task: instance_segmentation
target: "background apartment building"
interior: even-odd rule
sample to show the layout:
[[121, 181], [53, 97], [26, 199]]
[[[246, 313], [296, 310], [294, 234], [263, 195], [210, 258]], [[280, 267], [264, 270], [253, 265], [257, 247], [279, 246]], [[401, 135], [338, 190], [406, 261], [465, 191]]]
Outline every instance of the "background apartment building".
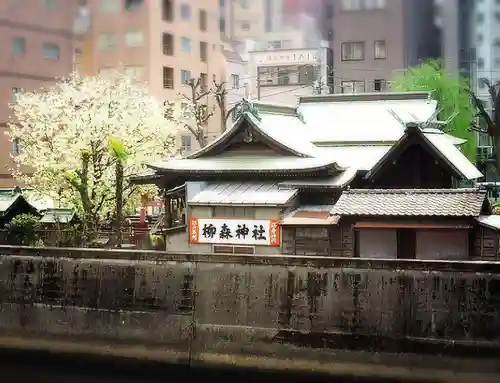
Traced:
[[72, 29], [76, 6], [76, 0], [2, 0], [0, 4], [0, 39], [4, 52], [0, 57], [0, 187], [12, 187], [18, 184], [11, 176], [9, 170], [12, 165], [10, 153], [16, 153], [19, 149], [16, 143], [11, 143], [5, 133], [10, 115], [9, 103], [15, 101], [15, 93], [22, 89], [30, 91], [53, 84], [56, 78], [64, 76], [70, 73], [73, 67], [73, 42]]
[[[325, 0], [273, 0], [257, 1], [225, 0], [220, 2], [221, 8], [221, 30], [234, 39], [250, 39], [254, 40], [253, 51], [262, 51], [331, 48], [322, 65], [328, 65], [328, 76], [320, 76], [323, 84], [328, 86], [330, 92], [338, 93], [383, 91], [388, 89], [388, 82], [396, 71], [419, 63], [420, 59], [440, 56], [440, 40], [437, 26], [434, 22], [435, 7], [434, 0], [346, 0], [339, 1]], [[309, 70], [308, 75], [312, 86], [318, 83], [318, 74]], [[278, 85], [288, 83], [291, 76], [285, 72]], [[278, 70], [278, 67], [266, 71]], [[249, 63], [250, 71], [253, 65]]]
[[434, 24], [434, 7], [433, 0], [345, 0], [335, 2], [333, 39], [334, 55], [333, 66], [335, 87], [334, 93], [385, 91], [394, 72], [418, 64], [420, 59], [432, 57], [438, 57], [440, 44], [436, 36], [437, 30]]
[[[139, 81], [146, 81], [152, 93], [162, 99], [178, 101], [180, 107], [186, 101], [180, 94], [190, 95], [190, 89], [185, 83], [191, 78], [199, 78], [204, 88], [212, 87], [213, 80], [220, 81], [224, 79], [224, 64], [219, 29], [219, 0], [160, 0], [156, 1], [138, 0], [89, 0], [87, 4], [91, 20], [91, 25], [88, 31], [80, 36], [80, 70], [86, 74], [104, 73], [115, 68], [119, 68]], [[178, 144], [185, 153], [197, 148], [197, 144], [188, 130], [178, 134]], [[207, 131], [209, 140], [218, 135], [221, 128], [219, 115], [214, 115], [210, 120]], [[207, 103], [210, 109], [215, 106], [215, 100], [207, 96]]]

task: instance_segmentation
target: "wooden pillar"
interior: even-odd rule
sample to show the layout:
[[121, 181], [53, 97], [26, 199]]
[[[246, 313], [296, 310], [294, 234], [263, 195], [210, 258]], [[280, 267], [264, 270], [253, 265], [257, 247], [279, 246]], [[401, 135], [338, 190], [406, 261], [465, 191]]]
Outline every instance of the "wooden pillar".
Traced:
[[168, 190], [166, 187], [164, 190], [164, 202], [165, 216], [165, 220], [164, 225], [165, 223], [165, 228], [170, 228], [172, 223], [171, 206], [171, 199], [167, 192]]
[[496, 231], [495, 234], [494, 239], [495, 237], [495, 242], [494, 246], [495, 252], [495, 260], [498, 260], [499, 258], [499, 247], [500, 235], [498, 231]]

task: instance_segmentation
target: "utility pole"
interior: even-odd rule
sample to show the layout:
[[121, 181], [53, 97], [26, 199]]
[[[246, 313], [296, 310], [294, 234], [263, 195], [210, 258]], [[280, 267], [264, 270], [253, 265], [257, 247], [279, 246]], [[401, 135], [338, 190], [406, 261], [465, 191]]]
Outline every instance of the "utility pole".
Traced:
[[257, 99], [260, 100], [261, 98], [261, 92], [260, 75], [260, 69], [261, 68], [257, 67]]

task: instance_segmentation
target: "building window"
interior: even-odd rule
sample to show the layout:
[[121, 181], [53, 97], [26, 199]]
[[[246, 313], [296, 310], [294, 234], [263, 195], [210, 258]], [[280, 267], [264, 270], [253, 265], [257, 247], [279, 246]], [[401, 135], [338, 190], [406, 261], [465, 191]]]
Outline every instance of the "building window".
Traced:
[[204, 91], [208, 91], [208, 75], [205, 73], [200, 73], [200, 82], [201, 90]]
[[271, 32], [273, 28], [273, 7], [272, 0], [265, 0], [264, 9], [265, 18], [264, 23], [265, 32]]
[[478, 58], [477, 63], [478, 69], [484, 69], [485, 63], [484, 64], [484, 59], [482, 58]]
[[173, 5], [172, 0], [162, 0], [162, 14], [163, 20], [168, 22], [172, 22], [174, 17]]
[[125, 0], [125, 9], [130, 12], [136, 11], [140, 9], [144, 3], [144, 0]]
[[274, 40], [272, 41], [268, 41], [268, 49], [279, 49], [283, 48], [281, 40]]
[[163, 66], [163, 88], [166, 89], [173, 89], [174, 87], [174, 72], [173, 68]]
[[60, 57], [60, 48], [57, 44], [51, 43], [44, 43], [43, 46], [43, 57], [47, 59], [53, 59], [58, 60]]
[[26, 50], [26, 39], [23, 37], [14, 37], [12, 41], [12, 55], [15, 56], [19, 56], [25, 54]]
[[374, 91], [377, 92], [383, 92], [387, 90], [387, 81], [383, 79], [375, 79], [374, 82]]
[[199, 27], [201, 31], [206, 31], [207, 29], [207, 14], [206, 10], [200, 10], [199, 13]]
[[20, 142], [19, 138], [14, 138], [12, 141], [12, 148], [11, 150], [13, 155], [19, 155], [20, 153]]
[[113, 33], [104, 33], [99, 36], [98, 41], [98, 46], [100, 50], [105, 50], [113, 48], [115, 48], [117, 44], [117, 35]]
[[181, 49], [183, 52], [190, 53], [191, 51], [191, 41], [189, 38], [185, 37], [181, 37]]
[[298, 77], [298, 84], [302, 85], [313, 84], [316, 79], [316, 69], [314, 66], [310, 65], [306, 65], [299, 67]]
[[187, 85], [187, 84], [191, 78], [191, 72], [188, 70], [181, 70], [181, 84], [183, 85]]
[[348, 42], [346, 43], [342, 43], [341, 48], [342, 61], [359, 61], [364, 60], [365, 56], [365, 42]]
[[221, 33], [225, 33], [226, 29], [226, 23], [224, 18], [220, 18], [219, 21], [219, 30]]
[[43, 3], [43, 8], [44, 10], [49, 12], [53, 12], [57, 11], [59, 4], [59, 0], [44, 0]]
[[236, 218], [255, 219], [255, 207], [239, 207], [221, 206], [217, 206], [212, 208], [212, 218]]
[[250, 29], [250, 23], [247, 21], [243, 21], [245, 22], [241, 22], [241, 29], [244, 31], [249, 31]]
[[181, 138], [181, 145], [180, 150], [181, 148], [181, 154], [183, 154], [191, 152], [192, 146], [192, 137], [189, 135], [182, 135]]
[[365, 91], [365, 81], [360, 81], [355, 80], [351, 81], [342, 81], [341, 86], [341, 93], [345, 94], [349, 94], [364, 93]]
[[386, 0], [341, 0], [341, 9], [345, 11], [371, 10], [377, 9], [381, 9], [385, 8], [386, 4]]
[[12, 102], [15, 103], [17, 102], [17, 96], [21, 91], [21, 89], [16, 87], [13, 87], [12, 90]]
[[238, 89], [240, 88], [239, 81], [239, 75], [237, 74], [233, 74], [232, 73], [231, 78], [232, 89]]
[[290, 81], [291, 71], [290, 71], [287, 69], [283, 69], [279, 71], [278, 76], [278, 85], [290, 85]]
[[119, 11], [120, 10], [121, 0], [101, 0], [100, 3], [100, 9], [102, 13], [114, 13]]
[[174, 53], [174, 40], [173, 35], [167, 33], [163, 33], [162, 43], [163, 45], [163, 54], [165, 55], [172, 56]]
[[386, 43], [385, 40], [376, 40], [374, 44], [374, 58], [377, 59], [386, 59], [387, 57]]
[[220, 245], [213, 245], [213, 253], [220, 254], [242, 254], [251, 255], [255, 254], [255, 247], [253, 246], [242, 246]]
[[191, 17], [191, 6], [188, 4], [182, 4], [180, 9], [181, 17], [184, 20], [189, 20]]
[[207, 61], [208, 51], [208, 43], [206, 42], [200, 42], [200, 59], [202, 62], [206, 62]]
[[144, 37], [142, 31], [131, 31], [125, 33], [125, 46], [128, 47], [140, 47], [144, 45]]
[[114, 74], [117, 71], [112, 67], [103, 67], [99, 69], [99, 76], [102, 77], [108, 77]]
[[249, 5], [248, 2], [248, 0], [239, 0], [239, 1], [241, 8], [247, 9]]
[[476, 21], [479, 25], [480, 24], [484, 23], [484, 20], [485, 18], [483, 13], [478, 13], [476, 17]]
[[124, 71], [125, 75], [137, 81], [140, 81], [144, 79], [144, 67], [142, 66], [134, 66], [130, 65], [124, 67]]

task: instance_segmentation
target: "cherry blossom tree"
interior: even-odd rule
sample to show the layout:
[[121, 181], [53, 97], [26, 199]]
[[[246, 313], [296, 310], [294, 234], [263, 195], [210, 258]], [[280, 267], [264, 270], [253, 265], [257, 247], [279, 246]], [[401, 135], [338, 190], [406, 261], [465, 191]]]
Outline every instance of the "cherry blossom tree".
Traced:
[[11, 140], [16, 140], [21, 149], [13, 158], [16, 165], [12, 172], [14, 177], [32, 187], [40, 194], [78, 209], [88, 229], [94, 229], [100, 219], [107, 215], [114, 216], [116, 203], [116, 168], [117, 158], [109, 148], [110, 139], [120, 143], [128, 155], [118, 158], [123, 169], [123, 177], [117, 181], [124, 184], [121, 191], [125, 206], [136, 203], [142, 195], [156, 192], [151, 187], [135, 186], [128, 182], [128, 176], [139, 173], [145, 169], [145, 164], [173, 155], [175, 142], [174, 137], [181, 122], [176, 118], [174, 103], [160, 101], [150, 94], [145, 84], [139, 84], [118, 71], [104, 76], [82, 77], [75, 72], [51, 88], [33, 92], [20, 92], [12, 106], [13, 113], [8, 134]]

